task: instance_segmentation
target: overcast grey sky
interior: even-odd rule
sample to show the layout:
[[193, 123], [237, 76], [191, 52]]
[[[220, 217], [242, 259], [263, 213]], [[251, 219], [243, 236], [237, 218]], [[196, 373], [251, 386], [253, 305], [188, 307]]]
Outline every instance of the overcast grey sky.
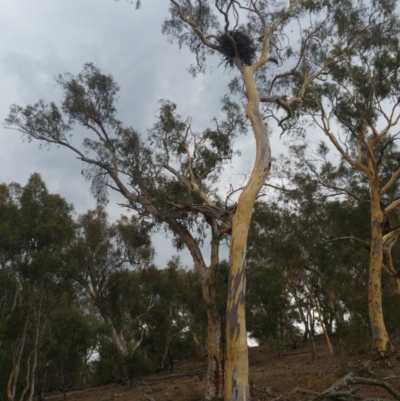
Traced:
[[[10, 105], [15, 103], [24, 106], [42, 99], [46, 102], [60, 100], [60, 88], [55, 84], [54, 77], [63, 72], [79, 73], [84, 63], [92, 62], [106, 73], [112, 74], [121, 87], [119, 104], [120, 120], [144, 134], [152, 126], [160, 99], [168, 99], [178, 104], [178, 112], [183, 116], [192, 116], [194, 127], [205, 128], [213, 117], [218, 115], [221, 98], [226, 91], [230, 76], [222, 67], [214, 68], [212, 73], [193, 78], [186, 70], [195, 59], [188, 51], [168, 43], [161, 33], [161, 24], [168, 12], [169, 1], [165, 0], [144, 0], [140, 10], [124, 1], [102, 0], [0, 0], [0, 122], [4, 121]], [[78, 214], [96, 206], [90, 192], [90, 184], [81, 177], [82, 164], [66, 149], [39, 149], [39, 144], [23, 142], [20, 133], [8, 130], [0, 125], [0, 183], [18, 182], [23, 185], [34, 171], [40, 173], [51, 192], [59, 193], [75, 206]], [[237, 146], [242, 152], [242, 157], [233, 168], [228, 169], [227, 174], [247, 173], [252, 165], [254, 142], [251, 134], [245, 138], [241, 138]], [[174, 251], [160, 233], [155, 240], [157, 255], [156, 262], [161, 265]], [[111, 218], [115, 219], [124, 211], [115, 204], [121, 200], [114, 196], [111, 200], [109, 210]], [[273, 154], [282, 149], [278, 134], [272, 137]], [[182, 253], [184, 264], [192, 265], [187, 253]], [[214, 66], [220, 62], [215, 58]]]

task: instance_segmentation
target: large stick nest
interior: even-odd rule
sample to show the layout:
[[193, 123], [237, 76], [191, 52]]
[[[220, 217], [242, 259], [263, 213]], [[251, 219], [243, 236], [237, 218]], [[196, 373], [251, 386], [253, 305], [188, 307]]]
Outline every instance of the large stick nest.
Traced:
[[220, 52], [225, 56], [226, 65], [233, 66], [233, 59], [236, 55], [234, 47], [231, 38], [233, 39], [236, 45], [238, 51], [238, 55], [240, 59], [245, 65], [250, 66], [253, 62], [255, 58], [256, 51], [256, 47], [253, 41], [249, 36], [242, 32], [237, 30], [235, 31], [229, 31], [230, 39], [226, 33], [221, 34], [217, 37], [217, 41], [219, 45]]

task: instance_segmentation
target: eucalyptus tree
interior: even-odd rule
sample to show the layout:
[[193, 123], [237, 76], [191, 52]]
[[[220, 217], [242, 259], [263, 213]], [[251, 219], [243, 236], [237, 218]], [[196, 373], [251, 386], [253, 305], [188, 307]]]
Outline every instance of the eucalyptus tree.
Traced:
[[206, 57], [216, 53], [239, 74], [229, 87], [243, 96], [242, 103], [256, 140], [256, 153], [254, 166], [246, 186], [241, 190], [232, 223], [230, 255], [230, 280], [227, 307], [227, 341], [225, 387], [226, 400], [248, 399], [247, 372], [247, 350], [244, 311], [246, 243], [252, 210], [256, 199], [269, 173], [271, 165], [271, 153], [264, 119], [271, 117], [283, 131], [290, 127], [292, 115], [304, 100], [306, 94], [315, 82], [324, 81], [327, 73], [335, 68], [349, 54], [356, 51], [365, 32], [373, 25], [379, 26], [380, 21], [375, 20], [375, 12], [380, 9], [389, 10], [393, 5], [371, 3], [371, 7], [358, 2], [293, 0], [287, 2], [217, 0], [213, 1], [170, 0], [171, 17], [166, 20], [162, 31], [181, 46], [187, 46], [196, 56], [197, 65], [191, 67], [193, 73], [206, 71]]
[[0, 325], [2, 329], [0, 332], [0, 350], [3, 343], [4, 330], [16, 307], [21, 290], [21, 284], [18, 278], [18, 271], [16, 268], [21, 257], [21, 253], [20, 234], [18, 230], [21, 224], [21, 214], [18, 205], [18, 198], [12, 195], [20, 194], [21, 190], [21, 186], [16, 184], [7, 185], [3, 183], [0, 187], [0, 219], [1, 223], [0, 228], [0, 280], [1, 290], [0, 303], [1, 307], [0, 318]]
[[11, 363], [5, 369], [9, 368], [6, 389], [7, 400], [14, 401], [17, 397], [21, 400], [32, 400], [36, 392], [38, 369], [45, 343], [51, 342], [50, 324], [57, 309], [70, 302], [71, 296], [70, 288], [61, 279], [61, 267], [68, 245], [73, 238], [75, 225], [72, 218], [72, 206], [58, 195], [49, 193], [39, 174], [33, 174], [25, 187], [16, 185], [2, 186], [2, 196], [0, 200], [0, 258], [1, 262], [0, 271], [1, 282], [5, 279], [9, 286], [1, 297], [2, 302], [0, 343], [8, 344], [7, 360]]
[[[332, 163], [328, 149], [325, 144], [320, 144], [319, 149], [311, 155], [307, 146], [294, 146], [292, 150], [296, 156], [294, 169], [298, 176], [306, 177], [318, 187], [318, 196], [330, 200], [325, 207], [330, 221], [326, 228], [330, 236], [331, 246], [335, 251], [336, 263], [343, 275], [349, 279], [350, 287], [359, 288], [358, 295], [365, 293], [363, 288], [365, 275], [360, 271], [360, 262], [365, 266], [371, 263], [371, 257], [366, 261], [365, 256], [371, 252], [373, 240], [371, 226], [371, 198], [369, 180], [360, 170], [348, 165], [347, 161], [343, 158], [338, 165]], [[398, 199], [400, 195], [398, 182], [395, 182], [387, 192], [381, 196], [380, 207], [384, 216], [381, 229], [382, 233], [381, 266], [388, 274], [391, 293], [399, 295], [399, 284], [398, 271], [392, 257], [393, 251], [398, 239], [399, 217], [397, 209], [384, 211], [386, 207]], [[379, 167], [379, 181], [384, 183], [392, 177], [398, 167], [399, 153], [395, 143], [385, 143]], [[369, 270], [368, 298], [371, 299], [371, 274]], [[369, 311], [370, 327], [373, 327], [371, 311]], [[359, 255], [349, 264], [350, 260], [354, 258], [355, 254]], [[372, 331], [373, 337], [376, 342], [376, 334]], [[350, 309], [351, 317], [356, 316]], [[382, 304], [381, 296], [379, 296], [381, 308]]]
[[[57, 79], [65, 94], [61, 110], [53, 103], [47, 105], [42, 101], [25, 108], [13, 106], [5, 124], [22, 132], [30, 138], [70, 148], [87, 165], [86, 176], [92, 180], [93, 188], [99, 198], [104, 197], [106, 188], [111, 188], [124, 195], [128, 206], [166, 226], [176, 235], [176, 244], [188, 247], [201, 278], [204, 298], [208, 306], [208, 380], [206, 398], [225, 395], [226, 400], [249, 400], [247, 341], [245, 318], [245, 264], [247, 237], [254, 203], [270, 171], [271, 155], [268, 132], [263, 118], [270, 116], [280, 128], [286, 129], [297, 106], [302, 102], [308, 87], [316, 80], [323, 79], [328, 71], [358, 44], [360, 35], [366, 30], [366, 24], [351, 20], [348, 25], [342, 25], [343, 2], [300, 0], [281, 1], [195, 0], [171, 0], [171, 13], [163, 25], [164, 33], [196, 53], [196, 64], [192, 69], [193, 73], [206, 71], [206, 58], [215, 53], [238, 74], [230, 86], [241, 98], [237, 103], [225, 97], [226, 120], [201, 133], [194, 132], [189, 120], [184, 120], [177, 115], [173, 104], [166, 102], [162, 104], [159, 119], [150, 135], [152, 143], [146, 145], [133, 129], [124, 127], [116, 117], [116, 95], [118, 87], [113, 80], [92, 65], [87, 65], [78, 77], [66, 76]], [[232, 145], [235, 134], [244, 130], [243, 111], [247, 117], [255, 138], [256, 151], [253, 169], [245, 187], [235, 192], [239, 196], [236, 204], [228, 204], [217, 192], [218, 174], [233, 154]], [[219, 241], [222, 234], [230, 234], [230, 276], [226, 318], [226, 353], [222, 350], [221, 319], [215, 308], [214, 272], [218, 262]], [[86, 128], [95, 136], [84, 140], [84, 150], [68, 137], [75, 122]], [[211, 263], [207, 265], [199, 245], [204, 239], [204, 227], [209, 227], [211, 242]], [[357, 15], [361, 3], [346, 2], [346, 13]]]
[[178, 257], [174, 257], [166, 265], [159, 269], [153, 266], [140, 272], [140, 283], [152, 294], [153, 306], [149, 314], [145, 317], [146, 331], [143, 346], [148, 357], [152, 358], [154, 363], [158, 363], [158, 369], [162, 370], [169, 366], [173, 370], [172, 359], [190, 357], [199, 353], [203, 354], [205, 347], [205, 331], [207, 324], [206, 306], [202, 302], [202, 296], [200, 282], [198, 274], [192, 270], [184, 269]]
[[[399, 43], [400, 23], [396, 1], [372, 1], [359, 4], [358, 12], [354, 13], [353, 2], [343, 2], [342, 11], [338, 16], [338, 34], [346, 31], [355, 44], [350, 50], [345, 42], [333, 50], [341, 53], [341, 59], [325, 71], [324, 81], [314, 81], [307, 89], [300, 112], [304, 117], [303, 122], [309, 117], [315, 125], [329, 140], [342, 159], [339, 169], [342, 173], [346, 166], [357, 171], [359, 181], [367, 190], [367, 199], [369, 203], [370, 225], [370, 234], [369, 243], [370, 249], [368, 298], [370, 323], [375, 346], [379, 354], [384, 356], [389, 348], [389, 339], [386, 331], [382, 309], [381, 271], [385, 262], [392, 271], [392, 275], [396, 273], [388, 258], [390, 250], [400, 233], [399, 229], [395, 226], [385, 232], [385, 222], [398, 210], [400, 199], [395, 190], [400, 173], [398, 161], [391, 160], [390, 169], [384, 167], [385, 161], [391, 159], [394, 144], [398, 137], [400, 83], [399, 79], [400, 59], [400, 48]], [[346, 185], [345, 180], [325, 181], [335, 193], [340, 192], [357, 200], [361, 199], [351, 186]], [[317, 65], [332, 56], [321, 48], [312, 61]], [[330, 165], [331, 178], [338, 175], [334, 165]], [[325, 157], [328, 150], [326, 146], [320, 153]], [[330, 171], [325, 168], [325, 178]]]
[[[325, 312], [324, 301], [329, 290], [327, 268], [330, 259], [326, 253], [322, 258], [318, 251], [319, 247], [323, 247], [328, 235], [325, 228], [326, 220], [324, 207], [327, 205], [316, 202], [312, 195], [313, 186], [306, 183], [302, 190], [301, 199], [296, 200], [292, 193], [282, 194], [279, 199], [281, 204], [259, 202], [256, 206], [254, 212], [254, 219], [249, 240], [250, 245], [248, 254], [250, 270], [249, 279], [254, 277], [260, 281], [266, 280], [273, 275], [274, 279], [269, 279], [269, 286], [276, 295], [274, 302], [270, 301], [271, 305], [264, 306], [264, 310], [270, 313], [269, 323], [271, 327], [275, 326], [275, 335], [279, 340], [278, 327], [292, 333], [293, 340], [297, 341], [294, 335], [293, 321], [288, 316], [297, 317], [304, 325], [305, 338], [314, 331], [314, 326], [309, 317], [316, 312], [316, 320], [320, 325], [325, 336], [330, 353], [333, 354]], [[270, 294], [259, 295], [262, 301], [261, 305], [266, 304]], [[252, 295], [253, 305], [256, 296]], [[298, 310], [295, 314], [292, 305]], [[260, 286], [259, 281], [255, 286]], [[276, 307], [276, 312], [271, 308]]]
[[[230, 230], [231, 218], [235, 210], [234, 205], [227, 205], [216, 195], [215, 184], [224, 163], [233, 156], [232, 141], [237, 132], [243, 129], [242, 115], [234, 108], [226, 108], [226, 119], [215, 123], [213, 128], [200, 133], [193, 130], [190, 119], [184, 120], [176, 112], [176, 105], [166, 101], [162, 101], [158, 120], [150, 131], [148, 141], [143, 140], [134, 129], [125, 127], [116, 117], [116, 97], [119, 88], [110, 75], [106, 75], [91, 64], [87, 64], [78, 76], [60, 76], [58, 80], [64, 91], [64, 99], [60, 109], [53, 103], [47, 105], [42, 101], [25, 108], [13, 105], [7, 124], [23, 132], [31, 139], [35, 139], [69, 148], [88, 166], [83, 173], [92, 180], [92, 189], [99, 202], [104, 202], [108, 188], [118, 191], [126, 200], [125, 206], [133, 210], [136, 218], [147, 224], [163, 227], [172, 233], [174, 244], [179, 248], [186, 246], [190, 252], [201, 282], [203, 297], [207, 305], [208, 327], [207, 345], [208, 359], [208, 379], [206, 395], [209, 399], [223, 394], [224, 359], [221, 315], [216, 307], [214, 280], [214, 274], [219, 261], [219, 248], [221, 235]], [[81, 146], [70, 137], [74, 124], [78, 124], [88, 129], [89, 134]], [[210, 228], [211, 248], [209, 265], [205, 260], [201, 248], [205, 238], [206, 227]]]
[[98, 347], [102, 325], [95, 316], [82, 311], [76, 299], [59, 309], [58, 307], [50, 324], [51, 343], [48, 341], [41, 354], [41, 363], [38, 376], [38, 398], [43, 398], [46, 394], [54, 389], [59, 389], [65, 394], [68, 388], [75, 388], [85, 386], [91, 381], [91, 365], [90, 361]]
[[[109, 329], [116, 347], [122, 356], [127, 356], [140, 346], [144, 331], [142, 319], [152, 306], [151, 296], [146, 296], [131, 273], [135, 269], [146, 268], [153, 258], [153, 251], [149, 235], [149, 227], [133, 218], [123, 217], [114, 224], [109, 224], [107, 213], [101, 206], [96, 209], [78, 217], [79, 229], [77, 235], [70, 245], [66, 260], [65, 269], [66, 276], [79, 284], [80, 288], [91, 300]], [[132, 333], [135, 329], [141, 331], [142, 335], [138, 341]]]

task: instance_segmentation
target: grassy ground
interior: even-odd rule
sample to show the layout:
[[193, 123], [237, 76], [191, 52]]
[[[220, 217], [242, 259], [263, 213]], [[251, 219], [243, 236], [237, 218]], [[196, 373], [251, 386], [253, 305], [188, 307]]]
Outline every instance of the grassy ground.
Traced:
[[[345, 355], [336, 343], [334, 357], [330, 357], [323, 337], [318, 337], [316, 341], [317, 359], [313, 357], [312, 349], [309, 343], [295, 349], [285, 348], [280, 352], [264, 347], [254, 347], [249, 350], [250, 374], [253, 385], [253, 397], [255, 401], [270, 400], [305, 400], [314, 397], [303, 390], [319, 392], [323, 391], [351, 371], [355, 371], [358, 376], [371, 378], [390, 377], [390, 385], [400, 390], [400, 346], [396, 349], [390, 358], [386, 360], [376, 359], [376, 354]], [[114, 384], [67, 393], [67, 400], [72, 401], [142, 401], [154, 399], [156, 401], [201, 401], [205, 383], [204, 374], [198, 374], [194, 376], [147, 382], [143, 380], [133, 381], [124, 386]], [[175, 362], [174, 373], [183, 372], [198, 369], [205, 365], [205, 357]], [[392, 399], [385, 390], [376, 387], [366, 386], [360, 386], [356, 396], [363, 397], [378, 397], [386, 399]], [[54, 394], [44, 398], [53, 401], [64, 398], [62, 394]]]

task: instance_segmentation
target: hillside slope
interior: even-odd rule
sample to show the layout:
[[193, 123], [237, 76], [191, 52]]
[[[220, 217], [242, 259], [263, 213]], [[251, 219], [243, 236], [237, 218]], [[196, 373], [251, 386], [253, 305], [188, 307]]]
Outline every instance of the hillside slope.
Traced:
[[[249, 350], [250, 374], [253, 385], [253, 399], [258, 400], [306, 400], [315, 397], [314, 392], [322, 392], [335, 383], [350, 372], [354, 372], [356, 376], [371, 379], [388, 378], [387, 382], [400, 393], [400, 346], [397, 347], [391, 357], [386, 360], [377, 360], [375, 354], [351, 355], [344, 355], [337, 344], [335, 348], [336, 356], [330, 358], [323, 337], [319, 337], [315, 340], [318, 359], [314, 359], [310, 342], [296, 349], [285, 348], [279, 353], [266, 347], [254, 347]], [[202, 369], [205, 365], [205, 359], [200, 358], [176, 362], [173, 376], [158, 374], [145, 379], [131, 380], [128, 385], [113, 384], [77, 391], [72, 391], [66, 394], [66, 399], [72, 401], [112, 401], [116, 400], [127, 401], [200, 401], [205, 383]], [[356, 385], [351, 388], [357, 388], [357, 396], [362, 398], [371, 397], [385, 399], [393, 398], [380, 386]], [[51, 394], [44, 399], [55, 401], [64, 398], [64, 394]], [[176, 373], [195, 371], [201, 372], [184, 377], [174, 377]]]

